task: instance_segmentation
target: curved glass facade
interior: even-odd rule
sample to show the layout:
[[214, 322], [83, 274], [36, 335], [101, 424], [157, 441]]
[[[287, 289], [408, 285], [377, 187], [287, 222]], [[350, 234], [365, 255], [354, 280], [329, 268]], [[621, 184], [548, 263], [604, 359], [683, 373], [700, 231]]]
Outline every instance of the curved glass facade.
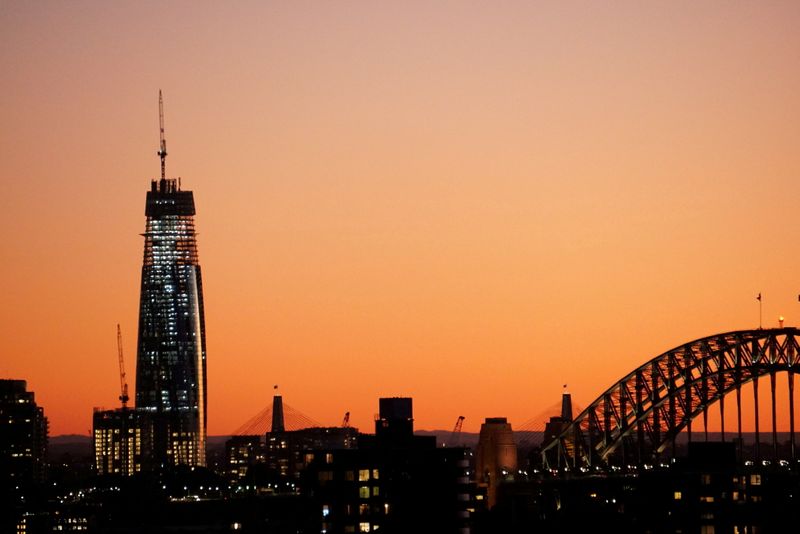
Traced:
[[195, 210], [192, 191], [180, 191], [177, 179], [153, 180], [146, 202], [146, 223], [140, 301], [136, 381], [136, 406], [152, 423], [152, 451], [150, 460], [154, 465], [205, 465], [206, 437], [206, 351], [201, 270], [198, 260], [194, 220]]

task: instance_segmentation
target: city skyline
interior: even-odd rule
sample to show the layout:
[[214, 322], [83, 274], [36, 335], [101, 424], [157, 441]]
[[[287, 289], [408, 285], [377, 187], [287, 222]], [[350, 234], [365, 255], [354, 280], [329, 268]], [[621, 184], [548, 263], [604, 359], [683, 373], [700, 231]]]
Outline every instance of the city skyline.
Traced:
[[46, 411], [53, 434], [90, 433], [92, 406], [117, 407], [118, 388], [115, 325], [121, 323], [129, 376], [133, 376], [141, 257], [141, 193], [158, 174], [155, 92], [165, 89], [171, 168], [196, 195], [209, 343], [209, 435], [230, 433], [269, 403], [276, 383], [291, 405], [325, 424], [338, 424], [346, 410], [362, 432], [371, 429], [375, 397], [413, 396], [417, 429], [448, 429], [464, 414], [464, 431], [476, 432], [485, 417], [504, 416], [516, 427], [558, 402], [564, 382], [582, 407], [622, 376], [658, 354], [702, 336], [759, 326], [758, 293], [763, 295], [764, 327], [800, 324], [795, 244], [800, 236], [792, 201], [798, 187], [800, 130], [799, 7], [790, 2], [756, 6], [715, 3], [644, 6], [632, 2], [609, 8], [575, 3], [535, 6], [520, 3], [392, 7], [367, 4], [221, 7], [206, 3], [145, 7], [88, 3], [5, 4], [0, 10], [0, 57], [8, 98], [1, 102], [0, 157], [5, 193], [0, 211], [5, 257], [0, 267], [0, 378], [25, 379]]

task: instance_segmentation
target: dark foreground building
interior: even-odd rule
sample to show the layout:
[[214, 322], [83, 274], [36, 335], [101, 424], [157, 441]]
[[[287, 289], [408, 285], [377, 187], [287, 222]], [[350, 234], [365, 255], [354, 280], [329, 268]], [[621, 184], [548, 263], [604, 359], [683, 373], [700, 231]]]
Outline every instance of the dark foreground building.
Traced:
[[141, 281], [136, 382], [136, 408], [151, 419], [153, 431], [152, 451], [148, 451], [154, 467], [173, 465], [205, 466], [206, 460], [206, 346], [201, 269], [199, 265], [194, 222], [195, 208], [192, 191], [182, 191], [179, 179], [166, 179], [165, 172], [166, 145], [163, 135], [163, 111], [161, 117], [161, 178], [152, 182], [146, 198], [146, 226], [144, 234], [144, 252]]
[[474, 485], [469, 483], [467, 450], [462, 448], [436, 448], [434, 436], [414, 436], [411, 398], [380, 399], [380, 415], [376, 422], [376, 435], [360, 436], [357, 449], [343, 449], [316, 453], [306, 472], [305, 488], [313, 498], [315, 531], [329, 533], [372, 532], [406, 533], [411, 532], [466, 533], [470, 531], [470, 511], [474, 506]]
[[497, 503], [479, 530], [483, 533], [574, 532], [598, 531], [671, 533], [770, 532], [793, 531], [800, 518], [800, 463], [787, 461], [757, 465], [742, 464], [736, 457], [735, 444], [730, 442], [699, 442], [690, 444], [688, 455], [673, 462], [611, 469], [567, 470], [538, 472], [499, 486]]
[[33, 392], [27, 391], [26, 380], [0, 380], [0, 484], [4, 487], [8, 485], [19, 486], [42, 481], [45, 475], [45, 458], [47, 447], [48, 422], [41, 407], [37, 406]]

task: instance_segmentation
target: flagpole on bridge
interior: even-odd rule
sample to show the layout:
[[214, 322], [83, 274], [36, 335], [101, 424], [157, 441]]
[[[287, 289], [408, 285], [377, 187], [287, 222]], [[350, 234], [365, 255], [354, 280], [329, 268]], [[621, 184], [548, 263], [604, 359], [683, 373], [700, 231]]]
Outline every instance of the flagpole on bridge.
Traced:
[[762, 296], [761, 292], [759, 292], [757, 298], [757, 299], [759, 303], [759, 329], [762, 329]]

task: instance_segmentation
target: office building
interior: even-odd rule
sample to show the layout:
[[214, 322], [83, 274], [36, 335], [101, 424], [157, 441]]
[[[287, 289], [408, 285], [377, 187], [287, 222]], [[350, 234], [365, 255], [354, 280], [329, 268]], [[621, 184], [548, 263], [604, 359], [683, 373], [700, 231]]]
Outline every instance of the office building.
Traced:
[[95, 409], [93, 416], [93, 436], [96, 471], [98, 475], [111, 475], [130, 476], [142, 471], [144, 467], [149, 467], [142, 452], [151, 449], [151, 437], [150, 420], [146, 417], [139, 416], [142, 412], [126, 408], [113, 410], [105, 410]]
[[163, 109], [159, 95], [161, 131], [161, 178], [152, 182], [146, 198], [145, 214], [144, 253], [141, 280], [136, 381], [136, 408], [150, 418], [153, 430], [152, 447], [147, 453], [155, 467], [174, 465], [204, 466], [206, 462], [207, 389], [206, 384], [206, 343], [201, 270], [199, 263], [194, 221], [195, 209], [193, 193], [181, 189], [180, 179], [168, 179], [165, 175], [166, 144], [163, 133]]

